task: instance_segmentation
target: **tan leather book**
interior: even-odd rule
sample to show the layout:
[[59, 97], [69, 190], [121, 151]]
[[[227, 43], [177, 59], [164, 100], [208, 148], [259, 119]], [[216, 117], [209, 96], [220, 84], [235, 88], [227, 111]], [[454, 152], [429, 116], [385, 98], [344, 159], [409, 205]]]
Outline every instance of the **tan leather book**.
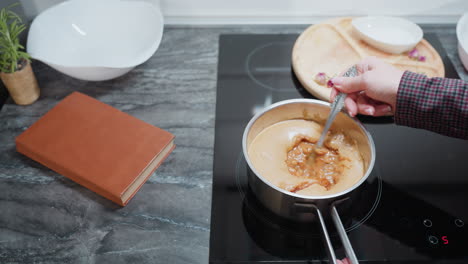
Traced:
[[54, 107], [24, 132], [16, 138], [16, 145], [17, 151], [87, 188], [121, 205], [125, 206], [149, 177], [175, 147], [173, 134], [147, 123], [86, 95], [78, 92], [73, 92]]

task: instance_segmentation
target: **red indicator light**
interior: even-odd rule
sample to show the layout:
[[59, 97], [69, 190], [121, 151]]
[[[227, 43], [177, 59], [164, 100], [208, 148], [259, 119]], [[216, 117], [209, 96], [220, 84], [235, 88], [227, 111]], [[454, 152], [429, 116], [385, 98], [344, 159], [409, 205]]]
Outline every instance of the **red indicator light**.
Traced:
[[443, 242], [443, 244], [449, 244], [449, 242], [447, 236], [442, 236], [441, 238]]

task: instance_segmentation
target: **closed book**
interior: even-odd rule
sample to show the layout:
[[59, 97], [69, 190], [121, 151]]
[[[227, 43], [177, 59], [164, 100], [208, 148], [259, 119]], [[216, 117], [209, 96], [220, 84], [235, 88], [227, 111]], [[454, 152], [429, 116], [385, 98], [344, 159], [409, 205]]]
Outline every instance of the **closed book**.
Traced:
[[157, 168], [175, 147], [173, 134], [147, 123], [93, 98], [78, 92], [73, 92], [59, 103], [15, 139], [17, 151], [102, 196], [124, 207]]

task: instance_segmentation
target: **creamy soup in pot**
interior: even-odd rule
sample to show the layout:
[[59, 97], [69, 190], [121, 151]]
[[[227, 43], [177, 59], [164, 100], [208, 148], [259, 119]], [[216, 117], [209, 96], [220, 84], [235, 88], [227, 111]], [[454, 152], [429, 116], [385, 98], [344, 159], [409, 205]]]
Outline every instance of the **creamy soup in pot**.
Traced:
[[250, 144], [248, 151], [249, 158], [256, 171], [269, 182], [285, 190], [299, 194], [313, 196], [327, 195], [344, 191], [359, 181], [364, 174], [364, 165], [355, 141], [342, 133], [330, 131], [323, 147], [319, 149], [315, 147], [323, 127], [314, 121], [304, 120], [287, 120], [272, 125], [266, 128], [257, 135]]

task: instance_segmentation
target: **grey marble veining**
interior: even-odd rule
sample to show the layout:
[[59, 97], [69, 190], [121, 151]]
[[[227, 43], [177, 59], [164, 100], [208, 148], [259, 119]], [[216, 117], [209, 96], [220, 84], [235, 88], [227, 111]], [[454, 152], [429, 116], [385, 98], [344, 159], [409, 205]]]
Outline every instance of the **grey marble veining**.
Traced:
[[[39, 62], [33, 64], [41, 89], [41, 98], [31, 106], [17, 106], [10, 99], [0, 112], [0, 263], [207, 263], [208, 259], [216, 89], [218, 38], [220, 34], [233, 33], [300, 33], [306, 26], [293, 25], [289, 26], [174, 27], [166, 28], [160, 48], [152, 58], [126, 75], [114, 80], [103, 82], [86, 82], [73, 79], [62, 74]], [[14, 138], [72, 91], [80, 91], [145, 121], [167, 130], [176, 135], [177, 148], [153, 175], [129, 204], [122, 208], [29, 159], [15, 152]], [[458, 58], [454, 25], [425, 26], [425, 32], [436, 32], [460, 75], [467, 81], [468, 77]]]

